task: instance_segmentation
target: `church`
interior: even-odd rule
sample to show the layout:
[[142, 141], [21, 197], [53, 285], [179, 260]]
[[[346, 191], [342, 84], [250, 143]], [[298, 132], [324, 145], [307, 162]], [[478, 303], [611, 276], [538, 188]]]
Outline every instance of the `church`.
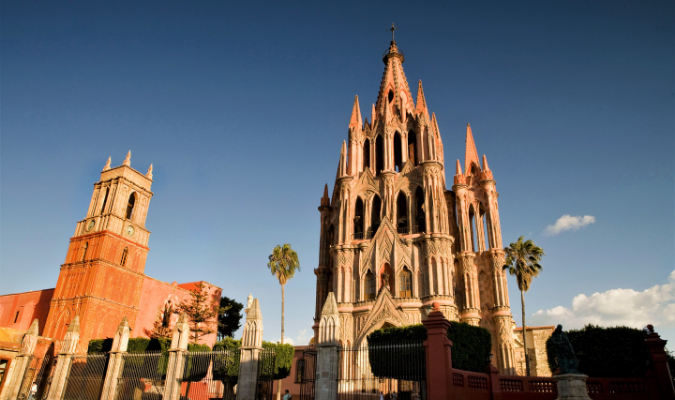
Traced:
[[436, 301], [447, 319], [486, 327], [493, 336], [493, 363], [503, 373], [516, 374], [516, 353], [513, 330], [515, 326], [509, 304], [506, 277], [502, 269], [505, 258], [501, 233], [496, 183], [485, 156], [479, 158], [470, 125], [466, 126], [466, 145], [463, 162], [456, 160], [451, 191], [446, 189], [446, 167], [443, 144], [436, 116], [429, 112], [420, 80], [414, 100], [402, 66], [405, 57], [393, 40], [383, 58], [385, 67], [376, 102], [364, 122], [358, 97], [354, 101], [347, 138], [342, 144], [333, 193], [329, 196], [327, 184], [319, 207], [321, 222], [319, 266], [316, 270], [315, 338], [322, 308], [329, 292], [335, 293], [341, 320], [341, 345], [355, 347], [364, 345], [367, 335], [379, 328], [421, 323]]

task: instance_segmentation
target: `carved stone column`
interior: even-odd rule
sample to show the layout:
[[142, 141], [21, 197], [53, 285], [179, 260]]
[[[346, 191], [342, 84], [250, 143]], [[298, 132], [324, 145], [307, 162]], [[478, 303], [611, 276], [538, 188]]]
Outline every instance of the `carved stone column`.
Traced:
[[19, 397], [25, 397], [26, 393], [20, 393], [22, 384], [25, 374], [28, 369], [35, 350], [38, 339], [39, 328], [37, 319], [35, 319], [27, 332], [24, 336], [21, 343], [21, 348], [18, 356], [13, 360], [11, 369], [7, 373], [6, 378], [8, 382], [3, 390], [3, 399], [15, 399]]
[[104, 384], [100, 400], [114, 400], [116, 395], [117, 383], [118, 378], [123, 366], [123, 355], [126, 354], [129, 338], [130, 330], [128, 321], [125, 315], [118, 327], [113, 340], [112, 348], [109, 354], [109, 358], [108, 367], [106, 372]]
[[171, 346], [169, 350], [169, 357], [165, 382], [164, 400], [177, 400], [180, 398], [181, 386], [181, 381], [183, 377], [185, 359], [190, 333], [189, 325], [187, 321], [186, 313], [182, 313], [177, 322], [173, 332]]
[[315, 400], [337, 400], [337, 384], [339, 364], [339, 347], [340, 319], [334, 294], [329, 292], [326, 302], [322, 311], [319, 327], [319, 335], [317, 343], [317, 355], [315, 393]]
[[513, 321], [510, 313], [496, 313], [493, 317], [495, 340], [496, 338], [496, 346], [498, 350], [497, 359], [498, 368], [502, 374], [509, 375], [516, 375], [516, 370], [513, 337]]
[[257, 381], [260, 353], [262, 349], [263, 327], [263, 322], [258, 299], [253, 300], [251, 307], [247, 312], [246, 322], [244, 327], [241, 350], [239, 373], [237, 388], [237, 400], [253, 400], [255, 397]]
[[80, 326], [79, 315], [76, 315], [71, 321], [63, 341], [61, 350], [57, 357], [56, 365], [47, 399], [48, 400], [61, 400], [65, 391], [66, 381], [78, 343], [80, 335]]
[[465, 252], [460, 254], [459, 258], [461, 263], [462, 273], [464, 284], [464, 304], [461, 313], [461, 317], [462, 321], [478, 327], [480, 320], [480, 308], [477, 296], [478, 297], [477, 280], [474, 263], [475, 253]]

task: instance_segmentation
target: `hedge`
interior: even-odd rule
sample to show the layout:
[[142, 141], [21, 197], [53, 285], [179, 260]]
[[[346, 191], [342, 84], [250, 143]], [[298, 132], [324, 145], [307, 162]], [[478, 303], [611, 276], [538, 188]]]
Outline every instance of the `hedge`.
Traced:
[[[591, 377], [615, 378], [634, 377], [644, 377], [647, 368], [648, 354], [645, 342], [645, 335], [642, 330], [623, 326], [605, 328], [588, 324], [581, 330], [571, 330], [566, 332], [579, 362], [579, 371]], [[549, 366], [552, 372], [558, 370], [552, 341], [550, 337], [546, 343]]]
[[[427, 337], [427, 330], [422, 324], [399, 327], [392, 327], [376, 330], [367, 336], [368, 350], [368, 356], [373, 374], [378, 377], [406, 380], [417, 380], [421, 377], [426, 375], [426, 368], [424, 355], [425, 349], [422, 343]], [[408, 343], [412, 346], [399, 346], [393, 348], [389, 347]]]
[[[391, 362], [386, 350], [377, 346], [408, 342], [419, 342], [427, 339], [427, 329], [421, 324], [402, 327], [393, 327], [377, 330], [370, 334], [367, 338], [369, 349], [369, 358], [374, 376], [408, 380], [417, 376], [426, 374], [425, 370], [418, 371], [408, 365], [400, 365]], [[459, 322], [452, 322], [448, 332], [448, 337], [453, 343], [452, 352], [452, 360], [453, 368], [468, 371], [483, 372], [492, 349], [492, 338], [490, 333], [487, 329]], [[419, 350], [407, 350], [402, 359], [407, 360], [417, 357], [423, 357], [424, 347]], [[420, 363], [424, 367], [424, 363]]]
[[[263, 341], [262, 349], [271, 351], [275, 354], [272, 362], [259, 364], [260, 374], [268, 377], [271, 375], [273, 380], [283, 379], [290, 375], [295, 349], [293, 345], [268, 342]], [[241, 346], [241, 340], [236, 340], [226, 337], [214, 345], [214, 350], [225, 351], [230, 351], [237, 356], [230, 360], [223, 359], [215, 361], [218, 365], [214, 370], [214, 378], [223, 381], [236, 382], [239, 366], [238, 351]]]
[[274, 352], [274, 364], [270, 371], [260, 371], [264, 374], [268, 374], [271, 372], [273, 380], [283, 379], [290, 375], [291, 368], [295, 351], [294, 345], [288, 344], [283, 344], [263, 341], [263, 345], [262, 346], [264, 350], [269, 350]]
[[239, 357], [240, 353], [238, 351], [241, 346], [241, 340], [236, 340], [226, 336], [224, 339], [214, 344], [213, 351], [229, 351], [229, 355], [216, 356], [214, 360], [213, 378], [231, 386], [235, 385], [238, 381], [238, 374], [240, 361]]

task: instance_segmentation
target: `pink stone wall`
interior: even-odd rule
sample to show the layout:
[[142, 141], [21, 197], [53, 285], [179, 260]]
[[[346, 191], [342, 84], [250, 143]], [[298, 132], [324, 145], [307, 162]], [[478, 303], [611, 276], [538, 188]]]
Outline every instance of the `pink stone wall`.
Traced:
[[[53, 296], [54, 288], [21, 293], [9, 294], [0, 296], [0, 327], [5, 327], [20, 330], [27, 331], [34, 319], [38, 319], [39, 323], [39, 334], [42, 335], [50, 308], [50, 302]], [[17, 319], [17, 312], [19, 313]]]

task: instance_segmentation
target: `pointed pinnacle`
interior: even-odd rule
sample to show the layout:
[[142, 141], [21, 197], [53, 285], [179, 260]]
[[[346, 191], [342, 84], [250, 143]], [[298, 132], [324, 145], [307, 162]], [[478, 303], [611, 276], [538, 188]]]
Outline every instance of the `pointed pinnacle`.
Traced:
[[417, 101], [416, 110], [419, 112], [424, 112], [427, 117], [429, 117], [428, 109], [424, 95], [423, 90], [422, 84], [422, 80], [420, 80], [418, 86]]
[[371, 124], [374, 124], [376, 117], [376, 113], [375, 104], [372, 104], [371, 119]]
[[67, 332], [75, 332], [79, 333], [80, 329], [80, 324], [79, 315], [76, 315], [71, 321], [67, 330]]
[[328, 187], [326, 182], [324, 189], [323, 198], [328, 198]]
[[462, 171], [460, 161], [461, 160], [457, 159], [456, 166], [456, 175], [461, 175], [462, 173]]
[[484, 154], [482, 159], [483, 165], [483, 171], [490, 171], [487, 161], [486, 157]]
[[38, 319], [34, 319], [34, 320], [31, 324], [27, 332], [27, 334], [33, 335], [37, 336], [39, 332], [39, 321]]
[[468, 174], [471, 170], [471, 166], [473, 162], [480, 168], [480, 163], [474, 140], [471, 129], [470, 124], [467, 124], [466, 142], [465, 157], [465, 174]]
[[146, 175], [148, 178], [152, 179], [153, 177], [153, 164], [150, 164], [148, 171]]
[[355, 98], [352, 113], [351, 115], [349, 127], [355, 127], [360, 128], [362, 125], [362, 120], [359, 103], [358, 98], [358, 96], [355, 96]]
[[110, 169], [111, 162], [111, 158], [110, 156], [107, 160], [107, 161], [103, 169], [103, 171], [106, 171]]
[[343, 142], [341, 151], [341, 155], [345, 155], [346, 153], [346, 142], [344, 139]]
[[125, 159], [123, 163], [123, 165], [130, 166], [131, 151], [129, 150]]

